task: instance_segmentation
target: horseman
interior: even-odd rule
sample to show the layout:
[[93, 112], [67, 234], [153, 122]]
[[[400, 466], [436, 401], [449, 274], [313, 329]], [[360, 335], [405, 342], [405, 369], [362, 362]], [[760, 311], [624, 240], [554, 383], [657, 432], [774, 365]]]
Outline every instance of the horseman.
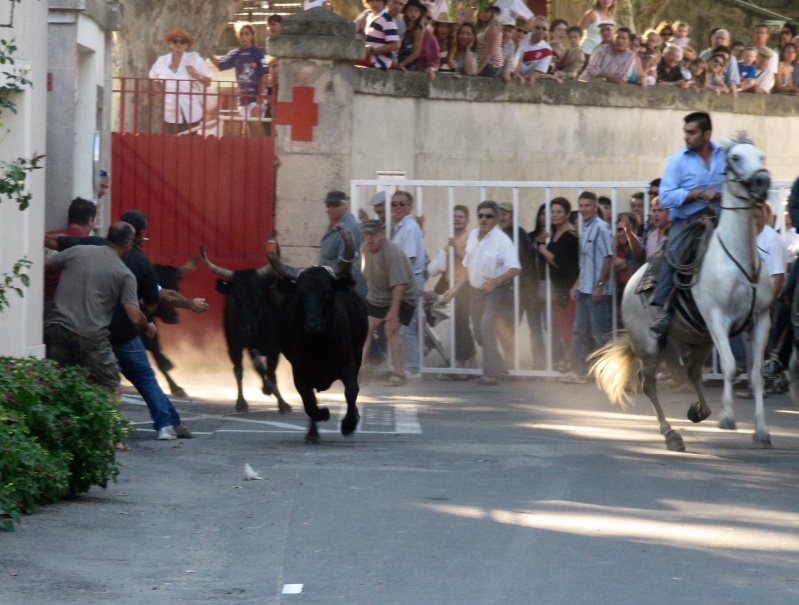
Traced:
[[704, 112], [694, 112], [684, 117], [684, 138], [686, 145], [669, 160], [661, 179], [659, 204], [668, 209], [671, 226], [668, 232], [667, 257], [662, 264], [657, 284], [650, 305], [662, 307], [661, 315], [650, 325], [650, 331], [659, 338], [667, 336], [672, 318], [671, 304], [674, 293], [674, 268], [668, 261], [668, 257], [674, 257], [684, 238], [679, 236], [689, 227], [702, 218], [718, 216], [727, 160], [725, 150], [711, 141], [712, 125], [710, 115]]

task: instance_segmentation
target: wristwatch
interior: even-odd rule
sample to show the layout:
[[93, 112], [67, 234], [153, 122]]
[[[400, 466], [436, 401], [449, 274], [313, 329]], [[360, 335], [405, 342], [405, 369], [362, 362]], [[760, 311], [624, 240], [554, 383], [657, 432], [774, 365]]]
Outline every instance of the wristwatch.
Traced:
[[602, 287], [604, 286], [605, 282], [603, 281], [598, 281], [597, 284], [597, 286]]

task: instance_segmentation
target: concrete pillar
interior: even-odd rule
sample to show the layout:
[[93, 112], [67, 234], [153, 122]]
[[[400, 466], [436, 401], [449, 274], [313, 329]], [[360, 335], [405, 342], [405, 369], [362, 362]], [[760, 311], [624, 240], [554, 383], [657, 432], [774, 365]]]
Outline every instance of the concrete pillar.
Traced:
[[354, 26], [351, 22], [323, 8], [317, 8], [284, 18], [282, 34], [269, 40], [270, 54], [278, 59], [278, 90], [276, 114], [276, 231], [286, 261], [295, 266], [315, 263], [318, 259], [318, 246], [328, 222], [322, 201], [328, 190], [349, 191], [353, 145], [353, 82], [356, 70], [351, 61], [365, 57], [364, 44], [354, 39]]

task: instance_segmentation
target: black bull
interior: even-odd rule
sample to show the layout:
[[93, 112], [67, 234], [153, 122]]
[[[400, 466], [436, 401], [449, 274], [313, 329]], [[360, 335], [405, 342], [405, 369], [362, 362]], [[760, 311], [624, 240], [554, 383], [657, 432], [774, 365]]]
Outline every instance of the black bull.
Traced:
[[[319, 436], [316, 422], [330, 420], [329, 408], [317, 406], [315, 391], [326, 391], [336, 379], [344, 383], [347, 409], [341, 428], [342, 435], [350, 435], [356, 428], [360, 417], [356, 403], [359, 388], [357, 379], [362, 359], [362, 351], [367, 331], [367, 316], [365, 304], [355, 291], [349, 268], [355, 253], [353, 242], [347, 230], [340, 227], [339, 231], [345, 243], [345, 250], [336, 268], [316, 267], [297, 269], [284, 265], [277, 256], [275, 243], [270, 241], [269, 258], [274, 274], [268, 267], [258, 270], [276, 280], [276, 287], [271, 290], [272, 297], [265, 299], [273, 312], [271, 339], [270, 345], [276, 345], [292, 365], [295, 387], [301, 398], [310, 422], [306, 440], [317, 441]], [[251, 296], [243, 303], [251, 308], [244, 313], [254, 314], [255, 302]]]
[[266, 395], [275, 395], [280, 413], [291, 412], [291, 407], [282, 397], [277, 387], [276, 372], [280, 351], [277, 336], [277, 311], [285, 297], [275, 288], [279, 278], [268, 265], [260, 268], [234, 271], [216, 266], [207, 259], [204, 245], [199, 249], [204, 263], [211, 271], [220, 277], [216, 284], [217, 291], [225, 295], [223, 314], [223, 328], [229, 356], [233, 364], [234, 374], [237, 384], [236, 412], [245, 412], [250, 408], [243, 395], [243, 350], [247, 350], [255, 369], [263, 380], [262, 392]]

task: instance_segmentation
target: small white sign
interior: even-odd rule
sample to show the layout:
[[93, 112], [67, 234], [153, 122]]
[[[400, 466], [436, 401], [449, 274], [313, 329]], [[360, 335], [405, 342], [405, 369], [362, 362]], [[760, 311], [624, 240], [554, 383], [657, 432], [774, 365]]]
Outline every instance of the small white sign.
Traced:
[[303, 588], [304, 584], [283, 584], [282, 594], [298, 594], [302, 593]]

